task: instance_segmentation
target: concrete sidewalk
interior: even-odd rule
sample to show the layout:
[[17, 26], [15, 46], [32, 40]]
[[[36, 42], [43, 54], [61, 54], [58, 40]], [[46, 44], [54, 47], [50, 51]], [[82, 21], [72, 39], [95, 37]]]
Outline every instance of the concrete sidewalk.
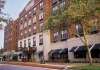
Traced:
[[59, 64], [53, 63], [55, 64], [51, 63], [47, 63], [43, 64], [30, 62], [24, 62], [26, 63], [22, 62], [0, 62], [0, 64], [5, 64], [16, 65], [29, 66], [39, 67], [46, 68], [56, 69], [63, 70], [65, 66], [64, 64]]

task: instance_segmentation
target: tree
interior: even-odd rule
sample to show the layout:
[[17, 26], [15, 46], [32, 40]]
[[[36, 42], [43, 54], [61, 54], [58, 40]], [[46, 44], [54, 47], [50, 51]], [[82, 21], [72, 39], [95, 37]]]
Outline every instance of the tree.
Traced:
[[[69, 29], [68, 30], [71, 34], [72, 35], [77, 35], [84, 44], [86, 45], [88, 54], [89, 64], [90, 65], [92, 65], [92, 61], [91, 54], [88, 44], [89, 46], [88, 41], [86, 35], [91, 33], [90, 32], [91, 27], [94, 27], [96, 24], [96, 28], [98, 24], [98, 29], [100, 25], [100, 0], [65, 0], [66, 2], [65, 8], [62, 10], [59, 9], [57, 13], [55, 14], [49, 15], [49, 16], [46, 23], [45, 28], [45, 29], [49, 29], [52, 30], [56, 28], [60, 29], [65, 28]], [[81, 25], [81, 26], [83, 37], [83, 38], [79, 35], [81, 34], [75, 33], [73, 34], [71, 30], [70, 31], [70, 26], [74, 24], [75, 24], [77, 23]], [[94, 22], [91, 22], [92, 21]]]

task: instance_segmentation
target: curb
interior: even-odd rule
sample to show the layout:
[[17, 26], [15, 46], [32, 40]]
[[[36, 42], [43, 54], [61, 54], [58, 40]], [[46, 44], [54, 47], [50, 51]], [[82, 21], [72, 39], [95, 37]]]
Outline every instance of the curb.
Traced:
[[28, 63], [16, 62], [0, 62], [0, 64], [5, 64], [16, 65], [29, 66], [40, 67], [45, 68], [58, 69], [63, 70], [65, 68], [63, 66], [57, 65], [44, 64], [34, 63]]

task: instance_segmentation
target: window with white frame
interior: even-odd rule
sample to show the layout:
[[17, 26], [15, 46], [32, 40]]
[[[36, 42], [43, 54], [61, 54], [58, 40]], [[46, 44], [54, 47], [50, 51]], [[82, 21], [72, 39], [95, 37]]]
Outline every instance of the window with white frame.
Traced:
[[36, 23], [36, 15], [34, 15], [33, 22], [34, 23]]
[[62, 9], [65, 5], [65, 0], [61, 0], [60, 3], [60, 8]]
[[36, 13], [36, 7], [34, 7], [33, 12], [35, 15]]
[[22, 31], [21, 33], [21, 37], [23, 35]]
[[56, 13], [58, 8], [56, 4], [54, 7], [53, 5], [52, 12], [55, 13]]
[[43, 23], [40, 23], [40, 31], [43, 31]]
[[33, 32], [36, 33], [36, 25], [34, 25]]
[[29, 27], [31, 24], [31, 19], [29, 19], [28, 24]]
[[79, 24], [76, 24], [76, 34], [82, 35], [83, 33], [82, 27], [81, 24], [77, 23]]
[[29, 28], [29, 32], [31, 32], [31, 28]]
[[29, 14], [31, 14], [31, 11], [29, 11]]
[[20, 19], [23, 20], [23, 17]]
[[33, 46], [36, 46], [36, 37], [33, 37]]
[[20, 42], [20, 47], [22, 47], [22, 42]]
[[27, 32], [28, 31], [25, 31], [25, 35]]
[[39, 45], [42, 45], [43, 43], [43, 35], [40, 35], [39, 38]]
[[26, 47], [26, 40], [24, 40], [24, 47]]
[[39, 16], [39, 20], [42, 20], [43, 18], [43, 12], [41, 12]]
[[23, 28], [22, 24], [21, 23], [20, 30], [24, 29]]
[[40, 9], [43, 9], [43, 2], [40, 2]]
[[98, 19], [95, 18], [95, 19], [90, 20], [89, 23], [93, 25], [90, 26], [89, 32], [90, 30], [90, 33], [94, 34], [99, 32], [98, 27]]
[[54, 41], [57, 41], [58, 39], [58, 32], [54, 32]]
[[31, 46], [31, 39], [28, 39], [28, 46]]
[[25, 14], [25, 17], [27, 17], [27, 14]]
[[62, 30], [61, 33], [61, 39], [66, 39], [67, 37], [67, 31], [66, 30]]
[[25, 29], [27, 26], [27, 22], [25, 20], [24, 27]]

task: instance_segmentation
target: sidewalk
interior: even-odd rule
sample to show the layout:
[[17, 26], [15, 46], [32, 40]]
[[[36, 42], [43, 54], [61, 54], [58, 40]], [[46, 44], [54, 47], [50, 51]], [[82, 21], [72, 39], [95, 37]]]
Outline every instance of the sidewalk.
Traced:
[[29, 66], [40, 67], [47, 68], [56, 69], [63, 70], [65, 66], [64, 64], [58, 64], [54, 63], [56, 64], [50, 63], [41, 64], [39, 63], [27, 62], [23, 63], [25, 62], [0, 62], [0, 64], [7, 64], [16, 65]]

